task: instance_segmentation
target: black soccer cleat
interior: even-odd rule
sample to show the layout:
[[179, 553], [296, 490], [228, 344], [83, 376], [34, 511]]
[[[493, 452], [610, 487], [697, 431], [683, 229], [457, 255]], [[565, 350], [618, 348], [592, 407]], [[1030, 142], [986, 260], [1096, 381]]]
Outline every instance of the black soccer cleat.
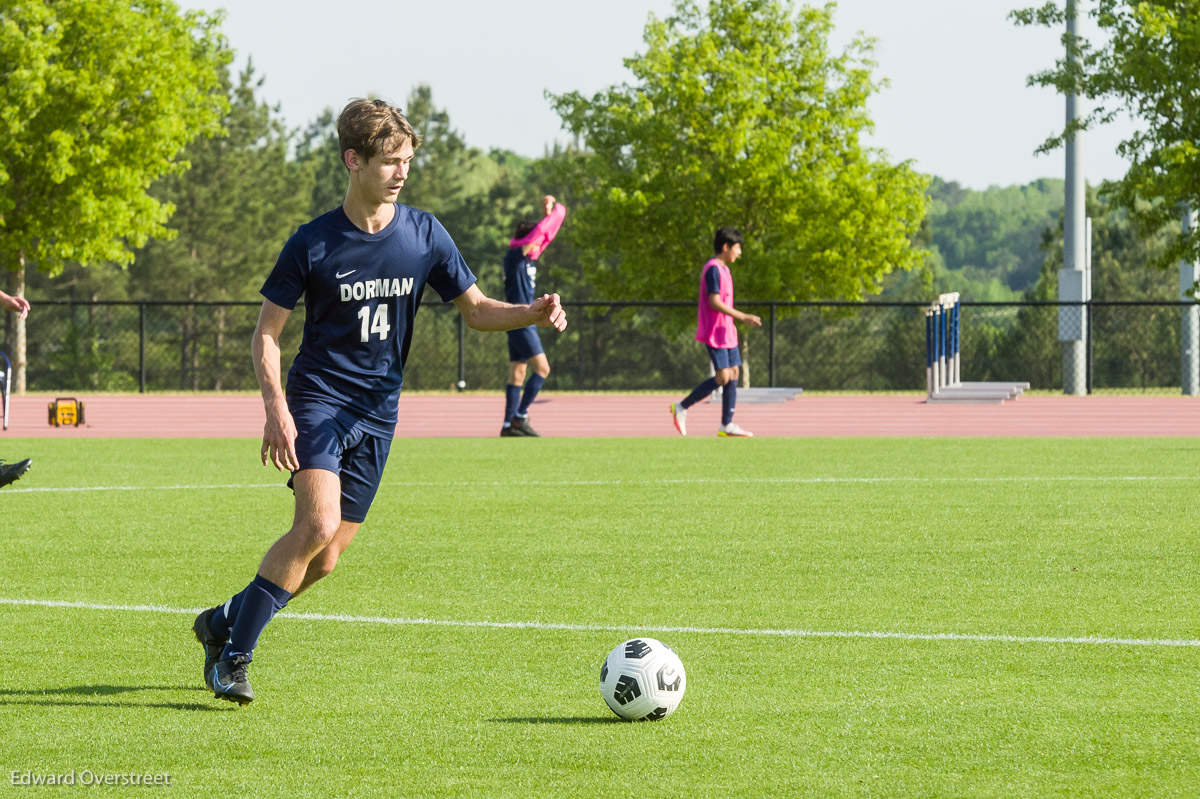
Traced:
[[32, 459], [23, 459], [25, 460], [10, 464], [0, 460], [0, 487], [6, 486], [14, 482], [22, 476], [31, 467]]
[[527, 417], [525, 418], [514, 416], [512, 420], [512, 428], [519, 430], [522, 435], [533, 437], [540, 437], [540, 435], [530, 424]]
[[247, 671], [250, 659], [242, 655], [236, 655], [232, 658], [227, 660], [220, 660], [215, 664], [209, 684], [217, 698], [235, 702], [244, 706], [253, 701], [254, 695], [252, 688], [248, 682]]
[[508, 426], [501, 427], [500, 436], [502, 437], [526, 437], [527, 434], [519, 429], [514, 422]]
[[211, 685], [213, 669], [220, 658], [228, 638], [221, 638], [211, 631], [210, 621], [217, 608], [211, 608], [202, 612], [196, 617], [192, 628], [197, 641], [201, 643], [205, 651], [205, 661], [203, 675], [205, 685]]

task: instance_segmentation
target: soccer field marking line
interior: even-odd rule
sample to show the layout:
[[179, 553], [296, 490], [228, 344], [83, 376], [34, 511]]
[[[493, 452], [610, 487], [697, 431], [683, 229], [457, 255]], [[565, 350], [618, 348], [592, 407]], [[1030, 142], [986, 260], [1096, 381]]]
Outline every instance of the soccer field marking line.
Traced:
[[[1153, 639], [1112, 637], [1032, 636], [956, 633], [912, 633], [877, 631], [831, 631], [791, 629], [641, 625], [572, 624], [547, 622], [444, 620], [433, 619], [292, 612], [279, 613], [280, 618], [300, 621], [405, 626], [533, 630], [538, 631], [648, 633], [751, 636], [757, 637], [863, 639], [938, 642], [1099, 645], [1149, 647], [1200, 647], [1200, 639]], [[96, 603], [79, 601], [0, 598], [0, 605], [104, 611], [193, 615], [200, 613], [205, 608], [175, 608], [157, 605], [135, 605]]]
[[[905, 476], [851, 477], [680, 478], [577, 480], [467, 481], [404, 481], [383, 483], [384, 487], [451, 488], [476, 487], [513, 487], [632, 486], [734, 484], [795, 485], [921, 483], [930, 484], [953, 483], [978, 484], [1021, 482], [1113, 482], [1200, 481], [1200, 476], [1186, 475], [1156, 476], [1136, 475], [1056, 476], [1047, 476], [931, 477]], [[175, 485], [31, 487], [5, 489], [4, 494], [29, 493], [136, 491], [233, 490], [242, 489], [285, 488], [284, 482], [259, 484], [179, 484]]]

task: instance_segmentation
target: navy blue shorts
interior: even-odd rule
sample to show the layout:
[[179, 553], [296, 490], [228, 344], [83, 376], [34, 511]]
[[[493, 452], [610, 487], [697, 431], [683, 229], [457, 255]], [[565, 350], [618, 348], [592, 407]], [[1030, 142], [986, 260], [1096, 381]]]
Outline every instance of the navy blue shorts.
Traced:
[[712, 363], [715, 369], [719, 370], [741, 365], [740, 353], [738, 347], [726, 348], [718, 348], [706, 345]]
[[508, 331], [509, 362], [527, 362], [535, 356], [544, 352], [536, 326], [532, 326]]
[[360, 523], [364, 521], [378, 489], [391, 446], [392, 439], [369, 434], [352, 426], [354, 419], [325, 406], [299, 403], [290, 409], [298, 432], [295, 444], [300, 470], [318, 468], [339, 474], [341, 485], [341, 518], [346, 521]]

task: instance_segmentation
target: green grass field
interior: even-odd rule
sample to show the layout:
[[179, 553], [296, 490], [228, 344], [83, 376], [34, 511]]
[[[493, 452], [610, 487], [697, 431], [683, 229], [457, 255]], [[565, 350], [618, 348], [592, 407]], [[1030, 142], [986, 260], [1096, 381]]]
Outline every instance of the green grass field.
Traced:
[[[4, 783], [25, 775], [170, 773], [171, 795], [595, 797], [860, 796], [1196, 796], [1200, 786], [1200, 534], [1193, 516], [1200, 472], [1200, 441], [1189, 439], [664, 439], [646, 440], [398, 440], [372, 515], [334, 574], [297, 600], [266, 630], [249, 675], [259, 699], [246, 709], [216, 700], [201, 687], [202, 651], [189, 632], [194, 610], [224, 600], [251, 579], [260, 557], [290, 521], [291, 497], [250, 440], [6, 440], [4, 458], [35, 457], [34, 470], [0, 494], [0, 741]], [[688, 692], [677, 713], [660, 723], [619, 723], [598, 695], [600, 663], [612, 646], [639, 633], [673, 645], [688, 669]], [[128, 787], [92, 787], [87, 795], [129, 795]]]

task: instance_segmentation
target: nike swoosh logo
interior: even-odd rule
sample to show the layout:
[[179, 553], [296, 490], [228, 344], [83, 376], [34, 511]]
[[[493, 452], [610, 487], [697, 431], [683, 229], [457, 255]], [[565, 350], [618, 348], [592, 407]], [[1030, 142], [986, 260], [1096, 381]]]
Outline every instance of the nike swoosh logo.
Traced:
[[352, 274], [358, 270], [351, 270], [344, 273], [336, 273], [335, 276], [336, 279], [340, 279], [348, 276]]
[[223, 691], [226, 691], [234, 685], [234, 681], [227, 685], [221, 683], [215, 671], [214, 670], [213, 677], [213, 682], [216, 687]]

